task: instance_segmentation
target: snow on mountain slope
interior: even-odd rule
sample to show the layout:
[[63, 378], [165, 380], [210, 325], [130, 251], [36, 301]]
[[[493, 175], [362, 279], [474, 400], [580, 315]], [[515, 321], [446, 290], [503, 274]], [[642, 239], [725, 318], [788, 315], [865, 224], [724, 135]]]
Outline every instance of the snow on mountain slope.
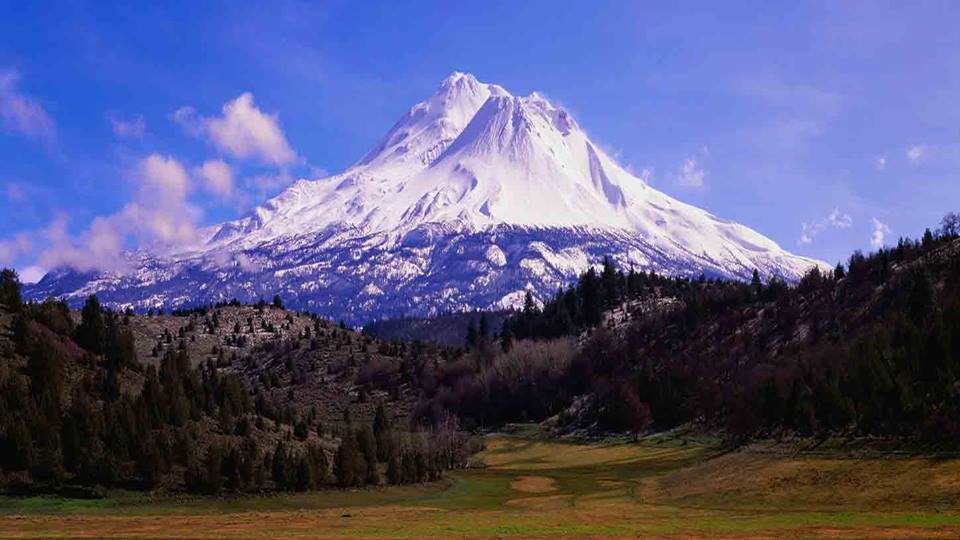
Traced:
[[567, 112], [535, 93], [526, 97], [513, 96], [500, 86], [478, 82], [471, 74], [455, 73], [443, 81], [436, 94], [411, 108], [359, 162], [340, 174], [316, 180], [301, 180], [245, 217], [205, 231], [209, 241], [188, 251], [150, 258], [132, 275], [97, 275], [84, 280], [69, 272], [56, 272], [35, 287], [36, 292], [72, 296], [95, 289], [110, 302], [141, 307], [163, 303], [214, 301], [234, 297], [250, 299], [282, 291], [290, 304], [357, 321], [386, 314], [401, 315], [510, 304], [528, 287], [544, 296], [608, 254], [622, 265], [664, 272], [746, 278], [756, 268], [766, 275], [794, 279], [819, 262], [789, 254], [769, 239], [744, 226], [718, 218], [657, 191], [620, 166], [593, 143]]

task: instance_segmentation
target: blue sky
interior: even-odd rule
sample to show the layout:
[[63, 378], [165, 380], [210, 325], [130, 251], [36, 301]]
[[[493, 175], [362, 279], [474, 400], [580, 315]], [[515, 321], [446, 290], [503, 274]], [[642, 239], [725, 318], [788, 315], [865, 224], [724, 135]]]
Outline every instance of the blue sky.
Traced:
[[429, 95], [451, 70], [467, 71], [520, 95], [538, 90], [567, 108], [596, 141], [635, 171], [649, 170], [652, 185], [681, 199], [757, 229], [792, 251], [834, 262], [902, 235], [916, 237], [960, 202], [960, 2], [672, 2], [484, 2], [418, 2], [214, 3], [170, 2], [151, 7], [77, 2], [1, 2], [0, 6], [0, 264], [17, 266], [28, 278], [53, 265], [112, 253], [109, 244], [135, 245], [177, 239], [179, 222], [195, 228], [238, 216], [294, 178], [339, 171], [357, 160], [411, 105]]

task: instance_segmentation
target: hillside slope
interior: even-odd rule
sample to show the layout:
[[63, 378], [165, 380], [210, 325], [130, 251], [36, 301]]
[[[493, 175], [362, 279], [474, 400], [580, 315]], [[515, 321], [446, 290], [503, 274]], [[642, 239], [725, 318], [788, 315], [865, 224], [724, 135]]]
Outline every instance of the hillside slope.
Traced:
[[[848, 265], [827, 273], [812, 270], [794, 287], [778, 281], [744, 283], [723, 281], [677, 279], [636, 272], [618, 272], [609, 264], [601, 274], [589, 270], [574, 287], [558, 295], [541, 309], [533, 305], [505, 322], [501, 342], [475, 363], [452, 366], [441, 374], [441, 386], [418, 407], [425, 414], [440, 407], [453, 410], [479, 424], [546, 418], [561, 431], [589, 432], [663, 430], [687, 423], [741, 437], [788, 434], [811, 435], [839, 434], [902, 437], [953, 446], [960, 437], [960, 270], [960, 240], [955, 232], [940, 232], [868, 256], [855, 252]], [[577, 351], [563, 344], [577, 337]]]
[[21, 304], [15, 272], [4, 270], [0, 278], [0, 491], [31, 492], [56, 491], [92, 496], [111, 488], [205, 492], [307, 491], [334, 484], [344, 487], [386, 483], [398, 484], [436, 480], [444, 469], [464, 465], [468, 441], [453, 418], [431, 425], [412, 422], [411, 413], [423, 372], [440, 359], [439, 349], [386, 344], [320, 319], [268, 306], [219, 305], [164, 315], [119, 314], [102, 309], [93, 296], [78, 314], [59, 301]]

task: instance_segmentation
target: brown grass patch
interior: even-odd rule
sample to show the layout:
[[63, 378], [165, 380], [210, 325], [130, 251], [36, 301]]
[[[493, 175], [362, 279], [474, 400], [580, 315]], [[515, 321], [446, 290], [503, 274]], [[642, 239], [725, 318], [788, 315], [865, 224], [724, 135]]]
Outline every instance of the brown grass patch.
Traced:
[[644, 479], [640, 492], [644, 500], [682, 500], [690, 503], [714, 506], [726, 506], [731, 503], [741, 506], [773, 506], [798, 509], [899, 510], [938, 509], [943, 510], [960, 508], [960, 460], [938, 460], [921, 457], [887, 457], [853, 458], [809, 456], [782, 457], [748, 450], [725, 455], [657, 478]]
[[540, 476], [522, 476], [515, 479], [510, 483], [513, 490], [525, 493], [546, 493], [558, 490], [557, 481], [551, 478]]

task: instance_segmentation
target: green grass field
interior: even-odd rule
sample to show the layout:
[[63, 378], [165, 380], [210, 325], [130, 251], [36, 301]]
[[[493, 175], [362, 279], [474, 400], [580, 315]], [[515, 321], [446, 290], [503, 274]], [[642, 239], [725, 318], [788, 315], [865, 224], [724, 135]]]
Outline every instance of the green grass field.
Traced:
[[573, 537], [850, 538], [960, 537], [960, 461], [917, 457], [819, 455], [785, 455], [754, 448], [723, 454], [702, 443], [666, 438], [633, 443], [578, 445], [509, 436], [488, 437], [487, 449], [477, 457], [487, 466], [453, 473], [442, 483], [423, 486], [252, 498], [159, 498], [130, 494], [99, 500], [69, 500], [52, 498], [0, 499], [0, 537], [53, 538], [311, 538], [402, 537], [408, 538], [479, 537]]

